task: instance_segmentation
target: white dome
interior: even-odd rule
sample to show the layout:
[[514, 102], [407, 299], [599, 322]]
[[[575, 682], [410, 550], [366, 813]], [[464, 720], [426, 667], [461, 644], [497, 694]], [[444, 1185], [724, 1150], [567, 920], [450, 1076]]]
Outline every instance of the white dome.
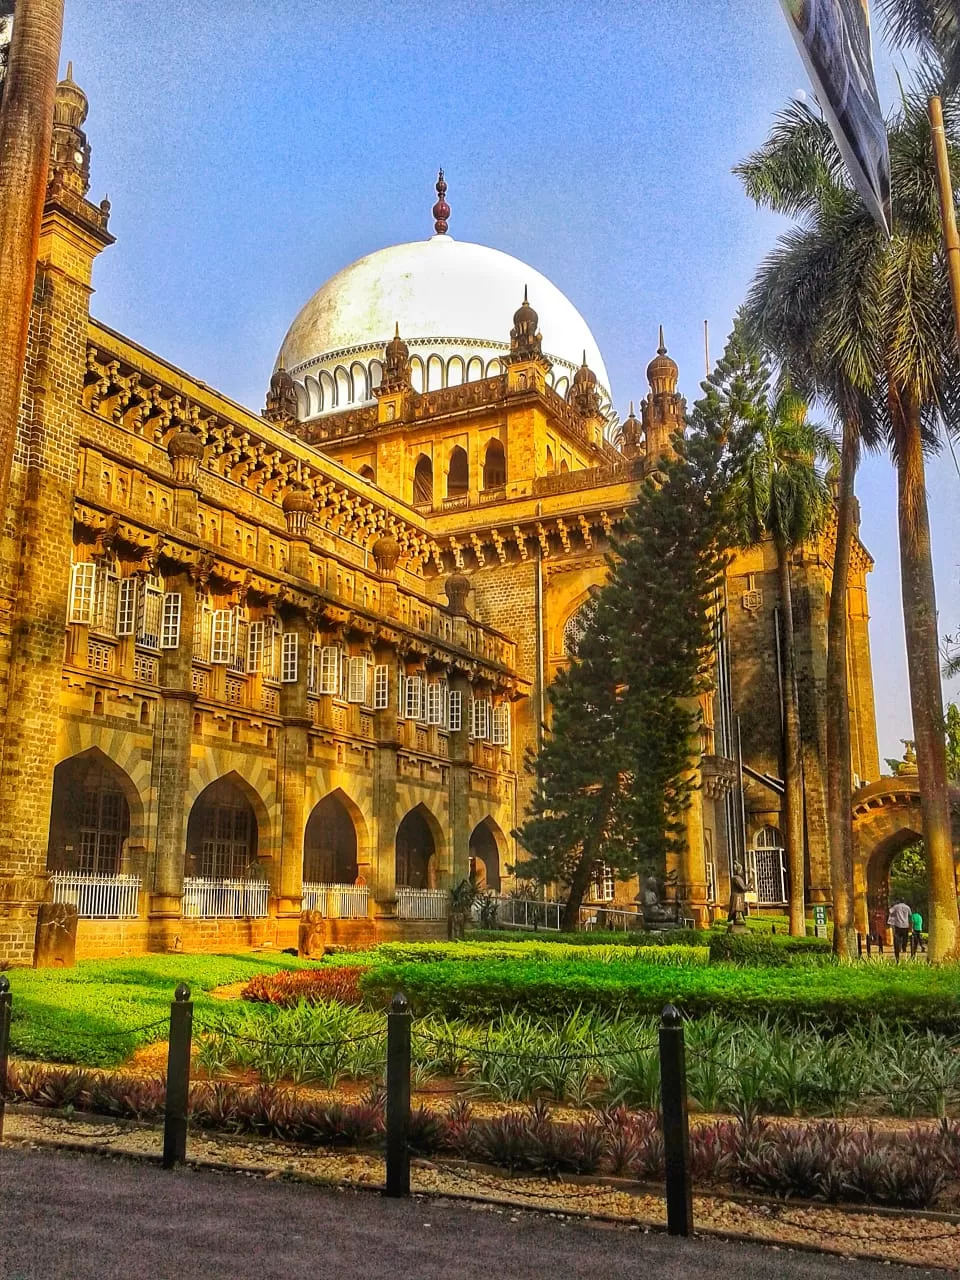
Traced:
[[518, 260], [494, 249], [436, 234], [431, 239], [384, 248], [357, 261], [329, 279], [302, 309], [285, 337], [279, 356], [297, 384], [301, 420], [370, 402], [381, 377], [383, 352], [396, 327], [410, 348], [413, 384], [421, 391], [475, 380], [501, 371], [499, 357], [508, 352], [513, 315], [522, 302], [525, 288], [539, 317], [544, 353], [553, 363], [552, 383], [564, 396], [584, 356], [597, 377], [603, 400], [609, 405], [608, 377], [596, 341], [578, 310], [545, 276]]

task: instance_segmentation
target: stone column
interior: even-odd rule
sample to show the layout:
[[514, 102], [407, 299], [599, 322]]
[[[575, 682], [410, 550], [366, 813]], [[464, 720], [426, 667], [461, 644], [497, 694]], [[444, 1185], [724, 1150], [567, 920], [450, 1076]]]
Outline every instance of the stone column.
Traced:
[[827, 602], [822, 566], [805, 555], [802, 562], [794, 566], [794, 616], [798, 696], [800, 717], [809, 900], [812, 904], [828, 902], [831, 898], [826, 798], [826, 676]]
[[471, 757], [467, 718], [471, 686], [465, 673], [455, 670], [450, 674], [450, 690], [462, 693], [463, 717], [461, 730], [449, 732], [450, 778], [449, 782], [450, 848], [450, 871], [451, 883], [437, 886], [447, 888], [459, 883], [469, 875], [469, 843], [471, 831], [469, 808]]
[[299, 919], [302, 897], [303, 841], [306, 818], [306, 768], [308, 756], [310, 720], [308, 694], [309, 656], [313, 626], [302, 613], [286, 617], [284, 631], [298, 636], [298, 681], [281, 684], [280, 709], [282, 720], [278, 776], [280, 832], [278, 843], [278, 863], [273, 880], [276, 913], [279, 921]]
[[182, 569], [166, 578], [167, 590], [181, 594], [181, 618], [180, 641], [178, 648], [163, 651], [160, 670], [161, 703], [154, 734], [153, 788], [156, 799], [156, 847], [149, 905], [149, 940], [151, 950], [175, 950], [180, 927], [187, 829], [189, 814], [186, 798], [189, 794], [195, 694], [192, 687], [192, 661], [197, 592], [197, 573]]

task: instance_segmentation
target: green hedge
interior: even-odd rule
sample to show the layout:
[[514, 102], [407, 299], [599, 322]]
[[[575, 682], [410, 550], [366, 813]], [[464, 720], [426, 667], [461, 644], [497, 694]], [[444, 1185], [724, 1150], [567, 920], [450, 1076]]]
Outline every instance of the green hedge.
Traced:
[[640, 948], [686, 946], [708, 948], [711, 962], [728, 962], [742, 965], [777, 966], [801, 964], [823, 964], [832, 962], [831, 946], [826, 940], [811, 937], [793, 938], [785, 933], [770, 934], [751, 931], [745, 934], [733, 934], [723, 927], [706, 930], [675, 930], [662, 933], [651, 933], [639, 930], [631, 933], [599, 932], [575, 933], [551, 933], [544, 931], [525, 933], [503, 930], [474, 931], [467, 936], [470, 941], [491, 943], [523, 939], [546, 945], [574, 945], [580, 948], [616, 946], [622, 948]]
[[476, 962], [497, 959], [525, 960], [553, 963], [572, 960], [588, 960], [592, 963], [624, 962], [679, 966], [706, 965], [711, 960], [708, 946], [673, 945], [633, 946], [614, 944], [586, 946], [570, 942], [560, 943], [521, 939], [515, 940], [408, 943], [396, 942], [379, 944], [372, 953], [364, 953], [364, 960], [373, 959], [376, 966], [385, 962], [394, 964], [411, 963]]
[[785, 967], [763, 970], [724, 965], [704, 967], [673, 967], [618, 961], [563, 960], [548, 965], [535, 961], [501, 959], [430, 964], [412, 963], [377, 966], [361, 978], [361, 988], [370, 1002], [384, 1006], [396, 991], [404, 990], [418, 1015], [430, 1013], [473, 1019], [489, 1018], [508, 1008], [544, 1015], [564, 1015], [576, 1007], [657, 1015], [667, 1003], [674, 1003], [687, 1015], [704, 1015], [713, 1010], [731, 1018], [769, 1013], [791, 1018], [828, 1020], [837, 1025], [878, 1017], [919, 1026], [952, 1030], [960, 1029], [960, 966], [934, 968], [918, 965], [863, 964], [859, 966]]

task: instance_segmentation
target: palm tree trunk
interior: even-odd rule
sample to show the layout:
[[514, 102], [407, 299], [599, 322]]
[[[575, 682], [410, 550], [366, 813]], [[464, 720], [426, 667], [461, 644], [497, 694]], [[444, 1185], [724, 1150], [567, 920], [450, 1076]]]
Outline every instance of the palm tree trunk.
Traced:
[[789, 877], [789, 927], [791, 936], [802, 937], [806, 933], [804, 889], [805, 876], [803, 826], [803, 799], [799, 705], [796, 675], [796, 660], [789, 550], [782, 542], [776, 545], [781, 601], [783, 641], [784, 769], [785, 844]]
[[828, 650], [826, 688], [827, 714], [828, 820], [834, 925], [833, 951], [839, 958], [850, 960], [856, 956], [854, 909], [852, 805], [852, 778], [847, 661], [847, 590], [855, 508], [855, 478], [858, 462], [858, 438], [856, 424], [845, 418], [843, 428], [836, 537], [828, 623]]
[[64, 0], [18, 0], [0, 117], [0, 519], [5, 511], [18, 415], [42, 212], [45, 198], [52, 133], [54, 100], [61, 44]]
[[940, 653], [919, 409], [903, 395], [893, 412], [897, 439], [898, 503], [902, 595], [912, 715], [919, 776], [923, 839], [928, 871], [930, 924], [928, 959], [933, 964], [960, 957], [960, 926], [946, 763], [945, 727], [940, 672]]

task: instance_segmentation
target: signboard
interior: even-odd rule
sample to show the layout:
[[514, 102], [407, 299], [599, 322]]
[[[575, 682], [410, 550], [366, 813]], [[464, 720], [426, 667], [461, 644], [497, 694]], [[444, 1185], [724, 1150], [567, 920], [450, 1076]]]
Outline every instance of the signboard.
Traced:
[[827, 937], [827, 906], [822, 904], [813, 905], [814, 929], [814, 933], [816, 937]]

